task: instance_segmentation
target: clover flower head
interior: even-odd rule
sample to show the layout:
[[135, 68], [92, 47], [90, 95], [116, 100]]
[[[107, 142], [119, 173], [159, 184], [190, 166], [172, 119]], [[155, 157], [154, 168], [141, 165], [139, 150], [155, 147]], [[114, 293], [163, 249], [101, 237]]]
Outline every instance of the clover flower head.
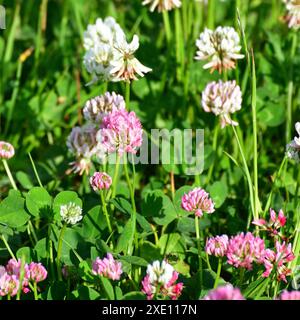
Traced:
[[47, 271], [44, 266], [40, 263], [31, 262], [29, 265], [30, 279], [32, 281], [37, 283], [42, 281], [46, 279], [47, 277]]
[[177, 7], [178, 9], [181, 5], [181, 0], [145, 0], [141, 3], [144, 5], [150, 5], [150, 11], [153, 12], [157, 7], [158, 12], [167, 11], [169, 11]]
[[95, 172], [93, 176], [90, 179], [90, 184], [94, 191], [106, 189], [109, 189], [112, 183], [112, 179], [107, 173], [103, 172]]
[[86, 69], [92, 76], [92, 80], [89, 84], [96, 82], [99, 80], [106, 81], [125, 81], [136, 80], [137, 78], [136, 74], [142, 76], [151, 70], [140, 63], [134, 56], [135, 51], [139, 48], [139, 39], [137, 35], [134, 35], [132, 42], [128, 44], [126, 40], [125, 34], [119, 24], [117, 24], [114, 18], [109, 17], [104, 20], [97, 18], [95, 25], [89, 25], [84, 33], [84, 38], [83, 40], [86, 51], [83, 59], [83, 63]]
[[195, 188], [189, 192], [182, 197], [181, 203], [181, 207], [185, 210], [189, 212], [193, 212], [196, 216], [201, 217], [202, 217], [204, 213], [208, 213], [209, 214], [214, 212], [215, 211], [214, 206], [214, 202], [210, 199], [209, 194], [203, 189], [199, 188]]
[[285, 242], [281, 243], [277, 240], [275, 246], [275, 251], [268, 249], [266, 250], [264, 260], [263, 262], [266, 269], [262, 276], [267, 278], [275, 268], [276, 272], [276, 276], [278, 281], [282, 281], [287, 282], [286, 277], [292, 274], [292, 270], [285, 265], [287, 264], [295, 259], [295, 255], [293, 253], [291, 244], [286, 244]]
[[172, 299], [172, 300], [176, 300], [180, 296], [183, 289], [183, 283], [176, 283], [178, 279], [178, 274], [171, 265], [164, 260], [161, 262], [157, 260], [147, 266], [147, 274], [142, 281], [142, 292], [146, 295], [148, 300], [152, 300], [155, 295], [161, 295], [164, 297], [168, 297]]
[[247, 234], [241, 233], [230, 238], [226, 254], [227, 258], [227, 262], [237, 268], [241, 267], [246, 269], [251, 270], [254, 262], [260, 264], [264, 263], [265, 254], [266, 250], [264, 240], [258, 237], [256, 237], [250, 232], [245, 233]]
[[273, 209], [270, 209], [270, 221], [268, 222], [264, 219], [257, 219], [252, 222], [253, 224], [258, 226], [259, 227], [263, 230], [268, 232], [273, 236], [278, 236], [283, 237], [279, 231], [279, 229], [285, 225], [287, 220], [282, 210], [279, 211], [278, 216], [276, 213]]
[[17, 276], [15, 275], [10, 275], [7, 273], [5, 273], [1, 276], [0, 274], [0, 296], [4, 296], [8, 295], [12, 297], [16, 295], [17, 295], [19, 288], [19, 280]]
[[103, 118], [101, 128], [98, 132], [97, 139], [102, 145], [108, 153], [118, 152], [121, 157], [125, 153], [130, 153], [135, 154], [140, 146], [142, 145], [143, 136], [143, 132], [141, 123], [134, 112], [129, 112], [124, 109], [120, 109], [112, 112]]
[[222, 257], [226, 255], [228, 244], [229, 240], [227, 235], [220, 235], [222, 236], [218, 236], [207, 239], [205, 250], [209, 255], [213, 255], [217, 257]]
[[300, 300], [300, 291], [295, 291], [297, 290], [291, 291], [284, 290], [280, 295], [278, 299], [281, 300]]
[[90, 170], [92, 157], [95, 156], [99, 159], [104, 159], [105, 155], [106, 157], [105, 151], [102, 145], [98, 143], [96, 138], [98, 130], [94, 124], [88, 124], [81, 127], [74, 127], [71, 132], [67, 139], [67, 146], [70, 152], [75, 156], [76, 160], [70, 163], [72, 169], [67, 171], [68, 173], [72, 172], [79, 173], [81, 176], [84, 172], [88, 174]]
[[142, 78], [145, 74], [153, 70], [143, 65], [139, 60], [135, 58], [134, 54], [139, 47], [139, 39], [137, 35], [134, 35], [131, 43], [127, 43], [125, 36], [121, 34], [116, 37], [114, 58], [111, 63], [112, 67], [111, 73], [116, 81], [125, 81], [129, 82], [132, 80], [137, 80], [137, 74]]
[[108, 278], [112, 280], [119, 280], [123, 271], [122, 270], [122, 266], [121, 262], [117, 261], [113, 258], [112, 254], [108, 253], [106, 257], [102, 259], [101, 260], [98, 256], [96, 259], [93, 263], [92, 268], [92, 273], [96, 275], [100, 275]]
[[112, 70], [111, 62], [114, 57], [114, 47], [115, 39], [117, 34], [124, 34], [122, 29], [113, 17], [108, 17], [103, 20], [99, 17], [93, 25], [88, 25], [87, 29], [84, 33], [83, 38], [83, 45], [86, 50], [85, 54], [83, 58], [83, 63], [87, 71], [92, 75], [93, 79], [91, 83], [95, 82], [99, 80], [108, 81], [112, 81], [111, 68]]
[[82, 211], [81, 207], [72, 202], [68, 203], [68, 204], [60, 206], [60, 214], [61, 218], [65, 223], [73, 225], [82, 220]]
[[284, 17], [284, 19], [288, 25], [288, 27], [297, 30], [300, 28], [300, 0], [283, 0], [286, 6], [287, 13]]
[[9, 143], [4, 141], [0, 141], [0, 159], [9, 159], [13, 157], [15, 153], [14, 147]]
[[208, 84], [202, 94], [202, 106], [205, 112], [211, 112], [220, 117], [221, 121], [221, 127], [223, 128], [227, 125], [237, 126], [239, 124], [231, 119], [230, 115], [241, 109], [242, 101], [242, 95], [240, 87], [236, 83], [235, 81], [231, 81], [223, 82], [220, 79], [219, 83], [214, 81]]
[[296, 135], [294, 138], [286, 147], [286, 156], [289, 158], [295, 160], [298, 164], [300, 161], [300, 122], [298, 122], [295, 124], [295, 128], [298, 134], [298, 138]]
[[218, 70], [220, 74], [222, 71], [235, 68], [236, 60], [244, 58], [244, 55], [240, 54], [241, 47], [240, 44], [240, 38], [237, 32], [231, 27], [223, 27], [219, 26], [215, 31], [206, 28], [200, 35], [196, 42], [196, 45], [198, 49], [195, 59], [198, 60], [206, 60], [210, 61], [203, 66], [204, 69], [211, 69], [211, 72]]
[[205, 296], [203, 300], [245, 300], [239, 288], [235, 288], [230, 284], [226, 284], [228, 285], [221, 286], [216, 289], [212, 290]]
[[84, 118], [89, 122], [97, 124], [101, 124], [103, 117], [105, 116], [114, 110], [125, 109], [125, 102], [124, 97], [114, 92], [111, 93], [107, 91], [104, 95], [98, 96], [91, 99], [87, 101], [85, 105], [83, 110]]

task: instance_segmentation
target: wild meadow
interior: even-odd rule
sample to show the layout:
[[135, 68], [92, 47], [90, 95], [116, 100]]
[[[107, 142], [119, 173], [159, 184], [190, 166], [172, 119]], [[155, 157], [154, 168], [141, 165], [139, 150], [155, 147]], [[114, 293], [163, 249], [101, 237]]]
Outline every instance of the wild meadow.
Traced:
[[[300, 0], [168, 0], [3, 0], [0, 9], [0, 300], [300, 300], [300, 175], [299, 171], [300, 153]], [[187, 146], [197, 164], [184, 160]]]

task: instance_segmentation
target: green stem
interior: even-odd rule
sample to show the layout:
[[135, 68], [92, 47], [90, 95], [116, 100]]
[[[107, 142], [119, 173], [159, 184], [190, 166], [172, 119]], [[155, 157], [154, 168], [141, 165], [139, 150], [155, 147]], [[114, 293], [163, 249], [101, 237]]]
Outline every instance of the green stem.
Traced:
[[18, 96], [19, 92], [21, 75], [22, 75], [23, 63], [24, 62], [20, 59], [19, 58], [17, 68], [16, 81], [12, 94], [11, 103], [7, 114], [7, 118], [4, 130], [4, 135], [6, 135], [10, 127], [11, 129], [11, 121]]
[[214, 288], [213, 286], [214, 289], [217, 288], [219, 281], [222, 268], [222, 258], [219, 258], [218, 261], [218, 265], [216, 277], [214, 284]]
[[298, 33], [294, 32], [292, 34], [292, 38], [290, 55], [290, 59], [289, 63], [290, 63], [289, 69], [289, 73], [288, 78], [289, 76], [288, 87], [287, 103], [286, 118], [286, 144], [290, 143], [291, 138], [291, 134], [292, 116], [293, 98], [294, 84], [293, 80], [294, 70], [293, 60], [295, 56], [297, 45], [297, 34]]
[[15, 182], [9, 167], [7, 161], [4, 159], [2, 159], [3, 164], [6, 171], [7, 175], [14, 190], [18, 190], [18, 189]]
[[39, 177], [35, 164], [33, 160], [30, 152], [28, 152], [28, 155], [30, 159], [33, 169], [35, 175], [38, 182], [39, 186], [43, 188], [43, 186]]
[[166, 39], [169, 47], [170, 43], [171, 45], [172, 36], [170, 24], [169, 15], [167, 10], [164, 10], [162, 14], [163, 14], [164, 28], [165, 26]]
[[31, 230], [35, 243], [39, 242], [38, 241], [38, 239], [33, 225], [29, 219], [28, 224], [28, 225]]
[[45, 30], [45, 20], [47, 17], [47, 6], [48, 0], [42, 0], [42, 2], [40, 6], [40, 9], [38, 23], [38, 30], [36, 35], [36, 39], [35, 58], [35, 62], [38, 63], [39, 58], [42, 46], [43, 46], [43, 33]]
[[57, 256], [56, 260], [57, 268], [58, 277], [61, 282], [62, 280], [62, 274], [60, 261], [62, 250], [62, 242], [63, 238], [67, 225], [68, 224], [64, 224], [61, 230], [60, 235], [58, 241]]
[[17, 29], [19, 21], [18, 16], [19, 18], [20, 8], [20, 1], [17, 1], [15, 6], [15, 10], [14, 15], [12, 20], [12, 24], [8, 38], [7, 42], [6, 47], [4, 58], [4, 63], [6, 63], [10, 61], [13, 53], [14, 42]]
[[130, 105], [129, 107], [130, 101], [130, 81], [127, 81], [125, 85], [126, 92], [125, 95], [125, 101], [127, 109], [130, 110]]
[[215, 6], [215, 0], [209, 0], [208, 5], [208, 18], [207, 22], [208, 28], [213, 29], [214, 29], [215, 21], [215, 11], [216, 13]]
[[119, 172], [120, 162], [120, 157], [118, 154], [117, 157], [116, 161], [114, 174], [111, 189], [109, 189], [113, 191], [109, 192], [108, 193], [106, 199], [107, 200], [111, 199], [110, 198], [110, 193], [111, 195], [111, 197], [114, 198], [116, 194], [116, 185]]
[[258, 219], [258, 216], [256, 216], [256, 212], [254, 209], [254, 201], [253, 186], [251, 177], [247, 163], [244, 151], [241, 145], [241, 143], [235, 128], [233, 125], [232, 127], [238, 146], [239, 150], [241, 154], [244, 170], [247, 180], [249, 190], [250, 198], [250, 202], [252, 214], [254, 219]]
[[260, 203], [258, 193], [258, 157], [257, 136], [257, 129], [256, 98], [256, 76], [255, 65], [254, 54], [252, 50], [252, 92], [251, 101], [252, 111], [253, 133], [253, 165], [254, 171], [253, 175], [254, 181], [254, 208], [256, 217], [260, 216], [259, 215], [259, 211], [262, 209], [260, 207]]
[[100, 194], [102, 205], [103, 210], [106, 220], [108, 228], [110, 233], [112, 232], [112, 229], [110, 220], [109, 215], [107, 209], [105, 198], [103, 192], [103, 190], [100, 190]]
[[264, 211], [264, 218], [266, 214], [266, 213], [269, 209], [270, 208], [273, 195], [277, 180], [278, 180], [281, 175], [283, 169], [285, 165], [287, 159], [285, 156], [282, 161], [278, 171], [275, 176], [272, 186], [272, 188], [267, 201]]
[[220, 121], [216, 120], [216, 124], [214, 129], [213, 144], [213, 148], [214, 154], [215, 156], [211, 165], [209, 169], [206, 181], [207, 186], [208, 185], [212, 176], [215, 163], [216, 163], [217, 157], [218, 138], [219, 132], [220, 127], [219, 122]]
[[201, 253], [202, 252], [201, 247], [200, 233], [199, 226], [199, 220], [198, 216], [195, 216], [195, 227], [196, 237], [198, 252], [199, 269], [200, 273], [200, 290], [202, 290], [203, 280], [203, 269]]
[[4, 236], [5, 235], [1, 236], [1, 238], [10, 255], [14, 260], [17, 260], [9, 245]]
[[[124, 171], [127, 183], [130, 193], [131, 202], [133, 210], [132, 215], [133, 226], [134, 234], [134, 239], [136, 247], [137, 249], [138, 243], [136, 231], [136, 207], [134, 193], [131, 182], [129, 176], [127, 164], [126, 154], [124, 154]], [[131, 239], [128, 246], [128, 253], [131, 254], [133, 253], [133, 239]]]
[[34, 291], [34, 298], [35, 300], [39, 300], [38, 295], [37, 287], [37, 283], [35, 281], [33, 287], [34, 288], [33, 293]]

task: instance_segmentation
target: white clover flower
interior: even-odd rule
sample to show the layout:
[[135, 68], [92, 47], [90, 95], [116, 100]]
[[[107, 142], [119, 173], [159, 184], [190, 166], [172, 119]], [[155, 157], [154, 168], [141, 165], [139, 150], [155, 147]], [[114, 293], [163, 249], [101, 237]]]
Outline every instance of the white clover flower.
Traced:
[[84, 118], [89, 122], [97, 124], [101, 124], [103, 117], [109, 113], [115, 110], [121, 109], [125, 109], [125, 102], [124, 97], [114, 92], [111, 93], [107, 92], [104, 95], [98, 96], [87, 101], [85, 105], [83, 110]]
[[96, 138], [97, 130], [95, 126], [91, 124], [80, 127], [74, 127], [71, 132], [67, 139], [67, 146], [70, 152], [79, 158], [91, 158], [97, 151], [97, 143]]
[[139, 39], [137, 35], [134, 35], [132, 42], [128, 44], [124, 35], [118, 34], [116, 38], [116, 42], [114, 46], [115, 48], [114, 54], [114, 58], [111, 62], [112, 68], [111, 72], [114, 76], [114, 80], [117, 81], [123, 80], [124, 81], [137, 80], [136, 74], [143, 78], [144, 74], [153, 70], [149, 68], [140, 63], [134, 56], [135, 51], [139, 48]]
[[286, 146], [286, 156], [289, 158], [294, 160], [298, 163], [300, 162], [300, 122], [298, 122], [295, 124], [295, 128], [299, 136], [299, 137], [295, 136], [293, 140]]
[[67, 139], [67, 146], [70, 152], [76, 157], [75, 161], [70, 163], [71, 169], [67, 171], [68, 174], [72, 172], [79, 173], [81, 176], [84, 172], [88, 174], [90, 170], [91, 166], [91, 160], [94, 155], [101, 160], [105, 158], [106, 154], [105, 148], [98, 142], [96, 138], [98, 129], [94, 124], [88, 124], [81, 127], [74, 127], [71, 132]]
[[155, 283], [155, 282], [159, 283], [163, 285], [167, 285], [169, 283], [173, 276], [174, 269], [170, 264], [165, 261], [160, 262], [158, 260], [153, 262], [153, 263], [148, 265], [147, 269], [147, 273], [149, 276], [150, 283]]
[[210, 61], [203, 66], [204, 69], [211, 69], [211, 72], [218, 70], [220, 74], [224, 70], [231, 69], [235, 68], [235, 64], [237, 59], [241, 59], [245, 56], [239, 53], [241, 49], [240, 42], [240, 38], [237, 32], [231, 27], [219, 27], [215, 31], [205, 28], [204, 32], [202, 32], [196, 42], [196, 45], [198, 49], [195, 59], [198, 60], [208, 60]]
[[283, 1], [286, 5], [287, 14], [286, 15], [284, 18], [284, 20], [288, 23], [288, 27], [297, 30], [300, 28], [300, 0], [283, 0]]
[[92, 81], [88, 84], [91, 84], [99, 80], [106, 81], [119, 81], [137, 79], [135, 73], [141, 76], [152, 70], [142, 65], [133, 55], [139, 46], [139, 41], [138, 36], [134, 36], [133, 41], [129, 44], [127, 43], [125, 34], [119, 24], [117, 24], [114, 18], [109, 17], [104, 20], [97, 18], [95, 25], [89, 25], [87, 29], [84, 33], [84, 37], [83, 41], [86, 52], [83, 58], [83, 63], [86, 69], [92, 76]]
[[62, 205], [60, 208], [60, 213], [62, 220], [68, 224], [72, 224], [73, 225], [80, 221], [82, 218], [82, 211], [81, 207], [72, 202], [70, 202], [70, 203], [66, 205]]
[[145, 0], [141, 3], [144, 5], [150, 5], [150, 11], [153, 12], [157, 7], [158, 12], [167, 11], [174, 9], [176, 6], [177, 8], [181, 6], [181, 0]]
[[208, 84], [202, 94], [202, 106], [205, 112], [213, 112], [216, 116], [220, 116], [221, 120], [221, 127], [223, 128], [227, 125], [233, 125], [237, 127], [238, 123], [232, 120], [229, 115], [241, 109], [242, 99], [242, 94], [240, 88], [235, 81], [231, 81], [223, 82], [221, 80], [218, 82], [212, 82]]

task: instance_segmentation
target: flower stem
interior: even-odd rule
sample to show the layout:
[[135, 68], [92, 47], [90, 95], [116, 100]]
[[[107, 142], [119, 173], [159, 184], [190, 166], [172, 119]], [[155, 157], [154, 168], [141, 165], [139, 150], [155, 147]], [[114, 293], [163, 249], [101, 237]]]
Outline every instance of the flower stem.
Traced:
[[252, 111], [253, 133], [253, 165], [254, 171], [253, 175], [254, 183], [254, 206], [255, 214], [258, 219], [259, 216], [259, 211], [261, 211], [261, 208], [258, 193], [258, 167], [257, 134], [257, 124], [256, 103], [256, 78], [255, 63], [253, 50], [251, 51], [252, 61], [252, 90], [251, 101]]
[[297, 44], [297, 34], [298, 33], [294, 32], [292, 34], [292, 38], [290, 56], [289, 78], [288, 85], [287, 105], [286, 116], [286, 144], [290, 142], [291, 138], [291, 132], [292, 116], [293, 96], [294, 86], [293, 77], [294, 71], [293, 60], [296, 52]]
[[30, 152], [28, 152], [28, 155], [30, 159], [33, 169], [35, 175], [38, 182], [39, 186], [43, 188], [43, 185], [42, 184], [36, 168], [35, 164], [33, 160]]
[[[115, 166], [114, 177], [113, 175], [112, 189], [111, 187], [112, 192], [111, 197], [114, 198], [116, 194], [116, 185], [119, 172], [120, 161], [120, 157], [118, 154], [117, 157]], [[108, 193], [106, 199], [107, 201], [110, 197], [110, 193]]]
[[37, 284], [35, 281], [34, 283], [34, 287], [33, 285], [34, 291], [33, 289], [34, 293], [34, 299], [37, 300], [38, 300]]
[[214, 283], [214, 287], [213, 287], [214, 289], [217, 288], [219, 281], [222, 268], [222, 258], [219, 258], [218, 261], [218, 265], [216, 278]]
[[10, 255], [14, 260], [17, 260], [9, 245], [4, 236], [3, 234], [1, 237], [1, 238]]
[[253, 186], [251, 177], [247, 163], [244, 151], [241, 145], [241, 143], [235, 128], [233, 125], [232, 128], [236, 139], [237, 141], [238, 147], [241, 154], [243, 164], [244, 168], [244, 172], [246, 176], [249, 190], [250, 198], [250, 202], [252, 214], [254, 219], [258, 219], [258, 216], [256, 216], [256, 212], [254, 209], [254, 201]]
[[210, 180], [211, 179], [214, 167], [215, 164], [217, 159], [217, 150], [218, 142], [219, 130], [220, 128], [218, 120], [216, 120], [216, 124], [214, 130], [213, 142], [213, 146], [212, 146], [215, 156], [213, 160], [213, 162], [210, 167], [208, 173], [206, 181], [206, 184], [209, 184]]
[[[134, 240], [137, 248], [138, 244], [136, 230], [136, 207], [134, 193], [131, 182], [129, 177], [127, 163], [126, 154], [124, 154], [124, 171], [127, 183], [130, 193], [132, 207], [133, 209], [132, 216], [134, 235]], [[133, 252], [133, 243], [132, 245], [133, 239], [131, 239], [129, 244], [128, 246], [128, 250], [129, 254], [132, 254]]]
[[62, 276], [60, 260], [62, 251], [62, 242], [63, 238], [67, 225], [68, 224], [64, 224], [61, 230], [58, 242], [57, 255], [56, 261], [57, 267], [57, 271], [59, 280], [62, 281]]
[[10, 170], [7, 162], [5, 159], [2, 159], [3, 164], [6, 171], [7, 175], [14, 190], [18, 190], [18, 189], [15, 182]]
[[213, 29], [214, 29], [214, 27], [215, 21], [214, 23], [215, 17], [215, 11], [216, 13], [215, 6], [215, 0], [209, 0], [208, 5], [208, 15], [207, 20], [208, 18], [207, 22], [208, 28]]
[[198, 216], [195, 216], [195, 227], [196, 237], [198, 252], [199, 269], [200, 273], [200, 290], [202, 290], [203, 278], [203, 272], [202, 259], [201, 254], [202, 250], [201, 249], [200, 232], [199, 227], [199, 220]]
[[125, 101], [127, 109], [130, 110], [129, 103], [130, 105], [130, 81], [127, 81], [125, 85]]
[[110, 233], [112, 232], [112, 229], [110, 220], [109, 215], [107, 209], [106, 202], [104, 197], [103, 190], [100, 190], [100, 194], [102, 205], [103, 210], [106, 220], [108, 228]]
[[163, 18], [165, 30], [167, 43], [168, 43], [168, 47], [170, 45], [172, 38], [172, 36], [170, 24], [169, 15], [167, 10], [164, 10], [163, 13]]

